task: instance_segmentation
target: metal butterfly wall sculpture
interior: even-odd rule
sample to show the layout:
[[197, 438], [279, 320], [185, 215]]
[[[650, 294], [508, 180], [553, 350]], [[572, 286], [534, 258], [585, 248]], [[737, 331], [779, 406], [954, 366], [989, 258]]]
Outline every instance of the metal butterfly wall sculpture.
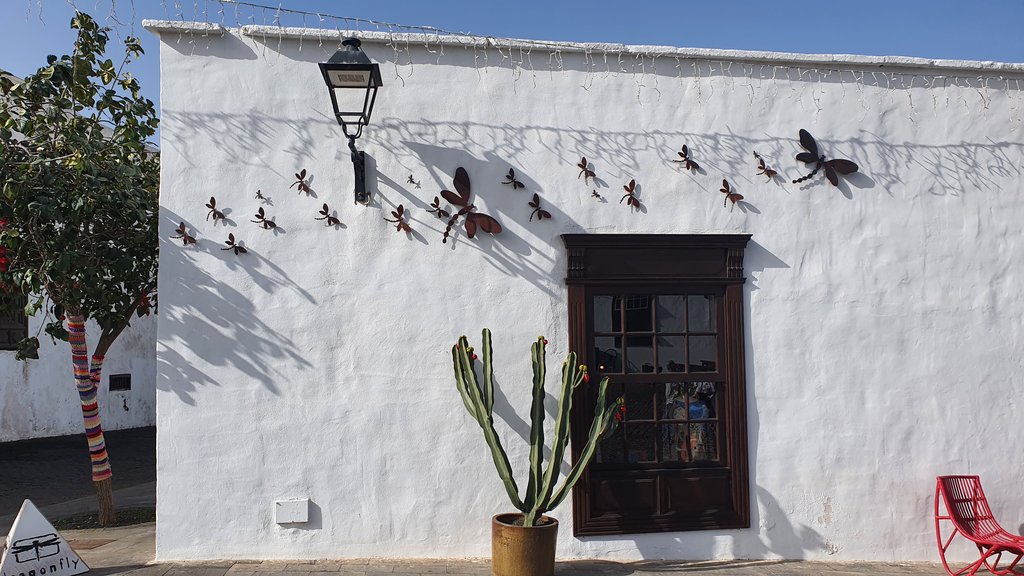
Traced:
[[451, 204], [461, 208], [448, 221], [443, 237], [443, 243], [447, 242], [452, 228], [458, 221], [459, 217], [464, 217], [464, 224], [467, 236], [473, 239], [478, 229], [494, 235], [502, 233], [502, 227], [496, 219], [488, 215], [473, 211], [477, 208], [470, 202], [471, 188], [468, 173], [464, 168], [458, 166], [453, 181], [456, 192], [441, 190], [441, 196]]
[[825, 176], [833, 186], [838, 186], [838, 174], [847, 175], [858, 171], [858, 165], [849, 160], [836, 158], [831, 160], [826, 160], [826, 155], [820, 154], [815, 140], [806, 130], [800, 129], [799, 134], [801, 146], [808, 151], [796, 154], [796, 159], [807, 164], [815, 164], [814, 169], [807, 175], [792, 181], [794, 183], [798, 183], [811, 179], [820, 169], [824, 168]]

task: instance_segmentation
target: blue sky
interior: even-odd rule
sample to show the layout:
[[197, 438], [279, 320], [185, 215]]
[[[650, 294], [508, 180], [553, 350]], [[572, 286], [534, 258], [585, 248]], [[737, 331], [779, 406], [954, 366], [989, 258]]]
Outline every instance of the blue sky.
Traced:
[[[818, 0], [759, 2], [732, 0], [592, 1], [522, 0], [507, 2], [452, 0], [364, 0], [360, 1], [252, 0], [256, 4], [413, 25], [429, 25], [448, 30], [494, 36], [551, 40], [588, 41], [813, 53], [842, 53], [1024, 62], [1024, 36], [1019, 29], [1024, 20], [1024, 0], [858, 0], [854, 1]], [[45, 62], [46, 55], [68, 53], [74, 38], [68, 27], [74, 5], [107, 23], [117, 34], [141, 36], [147, 54], [131, 68], [149, 98], [158, 103], [159, 68], [157, 38], [140, 27], [142, 18], [208, 20], [235, 25], [235, 8], [227, 4], [222, 17], [220, 2], [209, 0], [3, 0], [4, 17], [0, 19], [0, 67], [17, 75], [29, 74]], [[274, 10], [238, 6], [238, 21], [273, 24], [276, 15]], [[284, 25], [302, 25], [302, 16], [283, 16]], [[317, 17], [306, 18], [306, 25], [318, 25]]]

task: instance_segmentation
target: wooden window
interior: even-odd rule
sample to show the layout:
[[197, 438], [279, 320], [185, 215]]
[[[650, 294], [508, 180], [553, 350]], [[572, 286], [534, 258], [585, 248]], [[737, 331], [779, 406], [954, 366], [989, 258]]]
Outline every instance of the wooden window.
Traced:
[[11, 298], [10, 305], [7, 312], [0, 314], [0, 350], [16, 350], [18, 342], [28, 336], [28, 321], [23, 311], [24, 308], [27, 303], [27, 298], [23, 295]]
[[596, 376], [587, 389], [578, 390], [573, 417], [573, 458], [578, 458], [592, 419], [596, 386], [602, 376], [610, 376], [610, 395], [625, 397], [627, 412], [619, 430], [602, 441], [596, 458], [574, 490], [574, 533], [580, 536], [749, 527], [749, 483], [747, 463], [743, 333], [743, 254], [750, 235], [593, 235], [571, 234], [562, 237], [567, 249], [570, 343]]

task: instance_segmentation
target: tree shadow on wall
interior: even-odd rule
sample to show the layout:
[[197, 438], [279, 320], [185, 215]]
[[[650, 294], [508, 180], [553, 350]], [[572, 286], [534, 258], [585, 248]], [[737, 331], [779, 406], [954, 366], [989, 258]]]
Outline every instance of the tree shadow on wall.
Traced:
[[[161, 212], [161, 269], [181, 274], [177, 279], [161, 275], [161, 284], [174, 283], [173, 289], [165, 285], [160, 298], [157, 385], [158, 390], [173, 392], [186, 404], [195, 405], [192, 393], [201, 385], [219, 385], [218, 381], [196, 367], [202, 365], [232, 367], [277, 395], [279, 382], [293, 379], [288, 369], [312, 367], [290, 339], [275, 331], [260, 318], [260, 302], [273, 307], [273, 295], [283, 290], [293, 291], [312, 304], [317, 304], [310, 294], [289, 279], [281, 269], [252, 250], [238, 256], [223, 250], [219, 238], [198, 238], [197, 244], [188, 247], [167, 238], [180, 221], [190, 230], [196, 229], [187, 219], [164, 208]], [[219, 280], [217, 269], [223, 266], [232, 272], [229, 276], [237, 280], [238, 273], [243, 273], [251, 280], [254, 294], [242, 294], [237, 283]], [[215, 264], [198, 260], [201, 255], [216, 258]]]

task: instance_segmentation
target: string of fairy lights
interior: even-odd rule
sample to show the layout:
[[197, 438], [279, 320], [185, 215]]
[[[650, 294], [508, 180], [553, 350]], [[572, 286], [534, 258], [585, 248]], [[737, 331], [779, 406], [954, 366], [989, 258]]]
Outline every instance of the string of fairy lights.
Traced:
[[[452, 31], [429, 25], [411, 25], [276, 6], [245, 0], [160, 0], [167, 20], [184, 23], [216, 25], [218, 30], [235, 28], [250, 36], [275, 39], [296, 38], [300, 45], [315, 40], [319, 49], [334, 50], [346, 34], [376, 33], [393, 52], [390, 71], [401, 84], [414, 73], [418, 58], [439, 64], [452, 49], [471, 50], [478, 75], [508, 69], [513, 90], [517, 90], [525, 74], [534, 88], [540, 74], [564, 72], [566, 56], [582, 58], [585, 77], [580, 86], [586, 91], [613, 73], [633, 75], [640, 104], [645, 96], [661, 99], [660, 83], [671, 77], [670, 69], [679, 82], [692, 82], [695, 108], [703, 114], [704, 106], [727, 81], [729, 91], [742, 90], [752, 109], [759, 101], [765, 110], [770, 102], [785, 96], [816, 118], [823, 109], [822, 100], [828, 84], [840, 84], [842, 105], [851, 92], [858, 102], [862, 118], [872, 111], [865, 90], [871, 86], [885, 90], [892, 105], [897, 98], [905, 98], [911, 122], [916, 123], [929, 103], [932, 111], [948, 111], [952, 105], [988, 117], [998, 99], [1012, 131], [1024, 124], [1024, 68], [1010, 66], [994, 67], [990, 70], [948, 67], [927, 68], [895, 64], [891, 69], [873, 69], [870, 64], [772, 61], [767, 55], [761, 60], [708, 57], [711, 51], [514, 39]], [[182, 27], [182, 37], [188, 42], [202, 41], [198, 30]], [[917, 101], [912, 88], [927, 88], [923, 102], [919, 91]], [[791, 80], [788, 87], [777, 81]]]

